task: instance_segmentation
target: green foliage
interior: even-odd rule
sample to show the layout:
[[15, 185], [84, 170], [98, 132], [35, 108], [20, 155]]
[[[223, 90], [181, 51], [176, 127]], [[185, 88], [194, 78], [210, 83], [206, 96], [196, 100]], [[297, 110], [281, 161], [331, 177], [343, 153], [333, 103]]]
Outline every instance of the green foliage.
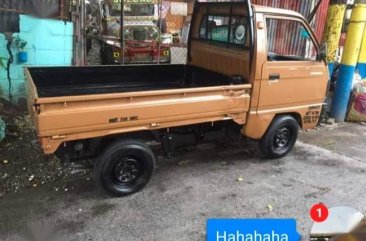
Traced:
[[15, 46], [18, 50], [19, 52], [23, 52], [27, 44], [27, 41], [26, 41], [19, 37], [19, 35], [17, 36], [13, 39], [13, 42]]
[[0, 71], [2, 69], [6, 69], [6, 67], [5, 63], [7, 60], [8, 59], [4, 57], [0, 57]]

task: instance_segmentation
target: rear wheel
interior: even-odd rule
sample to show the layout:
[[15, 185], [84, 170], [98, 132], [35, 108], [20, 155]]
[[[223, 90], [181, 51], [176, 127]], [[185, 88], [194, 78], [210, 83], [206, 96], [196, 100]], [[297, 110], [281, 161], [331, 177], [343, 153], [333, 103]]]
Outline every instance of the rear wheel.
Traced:
[[142, 189], [149, 181], [153, 173], [155, 162], [154, 154], [148, 146], [141, 142], [137, 141], [121, 141], [114, 144], [105, 150], [96, 164], [94, 170], [97, 182], [101, 187], [114, 196], [125, 196], [136, 192]]
[[276, 117], [268, 129], [266, 133], [260, 141], [259, 144], [261, 151], [267, 158], [280, 158], [286, 156], [293, 148], [296, 142], [298, 134], [299, 128], [298, 122], [293, 117], [288, 115], [283, 115], [285, 116], [280, 116]]

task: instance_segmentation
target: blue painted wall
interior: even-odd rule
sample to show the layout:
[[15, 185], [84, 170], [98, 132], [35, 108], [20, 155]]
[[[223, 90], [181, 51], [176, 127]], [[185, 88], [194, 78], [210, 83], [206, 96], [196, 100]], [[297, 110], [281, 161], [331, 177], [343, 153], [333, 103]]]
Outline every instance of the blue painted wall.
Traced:
[[[12, 50], [14, 55], [14, 62], [11, 66], [11, 75], [13, 90], [14, 101], [16, 105], [20, 99], [25, 98], [26, 94], [25, 81], [23, 71], [23, 66], [68, 66], [72, 64], [73, 42], [73, 26], [71, 22], [66, 22], [59, 20], [40, 19], [25, 15], [20, 15], [20, 33], [13, 34], [14, 37], [18, 35], [28, 42], [25, 51], [28, 52], [28, 62], [24, 64], [19, 64], [16, 56], [18, 52], [16, 48], [12, 46]], [[8, 82], [5, 69], [0, 69], [0, 97], [8, 99]], [[6, 48], [6, 42], [4, 34], [0, 34], [0, 57], [9, 57]]]

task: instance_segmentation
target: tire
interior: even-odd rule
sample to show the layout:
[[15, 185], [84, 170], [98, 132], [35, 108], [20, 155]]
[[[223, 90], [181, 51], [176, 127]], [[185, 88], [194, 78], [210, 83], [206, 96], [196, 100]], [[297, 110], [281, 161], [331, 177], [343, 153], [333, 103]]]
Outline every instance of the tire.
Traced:
[[259, 142], [259, 146], [262, 153], [266, 158], [274, 159], [283, 157], [287, 155], [293, 148], [297, 140], [299, 128], [299, 125], [295, 118], [289, 115], [282, 115], [284, 116], [279, 116], [275, 118], [268, 129], [266, 133]]
[[129, 195], [138, 191], [145, 187], [151, 178], [154, 170], [155, 162], [154, 154], [148, 146], [140, 141], [126, 140], [124, 141], [120, 141], [112, 145], [104, 151], [95, 165], [94, 170], [97, 183], [110, 194], [114, 196], [124, 196]]

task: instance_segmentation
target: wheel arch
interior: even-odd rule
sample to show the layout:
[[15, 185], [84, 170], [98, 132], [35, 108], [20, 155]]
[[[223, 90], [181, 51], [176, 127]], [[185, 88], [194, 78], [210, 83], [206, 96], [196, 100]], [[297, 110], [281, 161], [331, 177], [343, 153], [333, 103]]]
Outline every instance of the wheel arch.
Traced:
[[[289, 112], [287, 113], [280, 113], [275, 115], [275, 117], [280, 116], [288, 115], [291, 116], [296, 120], [299, 125], [300, 129], [304, 128], [303, 127], [302, 118], [300, 113], [296, 112]], [[273, 123], [273, 120], [272, 121]]]
[[[89, 158], [94, 159], [98, 158], [107, 148], [117, 142], [128, 140], [133, 140], [142, 142], [146, 143], [147, 142], [155, 141], [159, 142], [159, 137], [157, 132], [151, 131], [139, 131], [137, 132], [126, 133], [120, 134], [110, 135], [94, 138], [75, 140], [63, 142], [63, 144], [58, 146], [55, 152], [56, 156], [62, 160], [66, 162], [72, 162]], [[79, 145], [82, 144], [83, 150], [75, 153], [74, 146]]]
[[265, 134], [275, 119], [276, 118], [280, 116], [284, 116], [286, 115], [291, 116], [296, 120], [299, 125], [299, 126], [302, 130], [303, 126], [302, 117], [301, 113], [297, 112], [284, 112], [280, 113], [276, 113], [256, 114], [251, 114], [248, 116], [246, 124], [243, 126], [242, 133], [243, 135], [256, 140], [260, 140]]
[[264, 135], [259, 142], [259, 146], [262, 154], [267, 158], [274, 159], [281, 158], [285, 156], [290, 153], [294, 146], [298, 137], [298, 133], [300, 126], [297, 119], [299, 117], [290, 113], [283, 113], [285, 114], [276, 115], [271, 124]]

